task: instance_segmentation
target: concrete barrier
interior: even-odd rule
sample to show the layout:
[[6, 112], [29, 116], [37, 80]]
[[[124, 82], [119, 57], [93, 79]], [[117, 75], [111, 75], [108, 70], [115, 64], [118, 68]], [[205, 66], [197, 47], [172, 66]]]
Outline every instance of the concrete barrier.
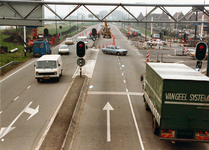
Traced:
[[81, 90], [77, 103], [77, 104], [73, 113], [73, 114], [69, 127], [67, 132], [62, 146], [62, 150], [68, 150], [70, 147], [71, 146], [74, 133], [74, 132], [76, 128], [79, 114], [81, 106], [82, 103], [86, 96], [88, 89], [89, 82], [89, 78], [86, 76]]

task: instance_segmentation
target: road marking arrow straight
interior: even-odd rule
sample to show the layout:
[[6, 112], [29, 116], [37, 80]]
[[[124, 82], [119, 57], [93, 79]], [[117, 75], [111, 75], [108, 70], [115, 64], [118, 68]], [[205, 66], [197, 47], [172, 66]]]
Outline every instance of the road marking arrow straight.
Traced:
[[26, 120], [28, 120], [36, 114], [38, 113], [39, 109], [39, 104], [36, 108], [36, 109], [29, 108], [29, 107], [32, 103], [31, 101], [20, 113], [11, 123], [8, 127], [2, 127], [0, 131], [0, 139], [3, 137], [15, 128], [16, 127], [12, 127], [14, 124], [24, 112], [29, 113], [30, 115], [28, 119]]
[[114, 110], [112, 106], [111, 106], [109, 102], [106, 102], [108, 103], [104, 106], [103, 110], [107, 110], [107, 142], [110, 142], [111, 141], [111, 137], [110, 126], [110, 110]]

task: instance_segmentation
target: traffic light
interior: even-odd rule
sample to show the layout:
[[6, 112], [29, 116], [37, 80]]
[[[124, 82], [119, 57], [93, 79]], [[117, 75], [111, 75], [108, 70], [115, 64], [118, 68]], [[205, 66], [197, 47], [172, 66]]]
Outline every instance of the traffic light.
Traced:
[[207, 44], [203, 42], [199, 42], [196, 46], [195, 58], [198, 60], [204, 60], [206, 56], [207, 48]]
[[79, 41], [76, 46], [76, 52], [78, 57], [84, 57], [85, 55], [85, 51], [86, 47], [84, 42], [83, 41]]

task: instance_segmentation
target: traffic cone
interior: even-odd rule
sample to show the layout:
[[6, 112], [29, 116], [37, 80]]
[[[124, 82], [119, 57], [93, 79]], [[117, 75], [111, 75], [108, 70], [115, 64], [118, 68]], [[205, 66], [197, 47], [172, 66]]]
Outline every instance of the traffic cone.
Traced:
[[108, 44], [105, 45], [108, 46]]
[[148, 49], [146, 57], [146, 62], [149, 62], [150, 54]]
[[104, 47], [104, 43], [102, 47], [103, 49]]
[[189, 55], [189, 51], [187, 46], [186, 50], [187, 48], [186, 53], [186, 55]]
[[100, 49], [100, 44], [98, 48]]

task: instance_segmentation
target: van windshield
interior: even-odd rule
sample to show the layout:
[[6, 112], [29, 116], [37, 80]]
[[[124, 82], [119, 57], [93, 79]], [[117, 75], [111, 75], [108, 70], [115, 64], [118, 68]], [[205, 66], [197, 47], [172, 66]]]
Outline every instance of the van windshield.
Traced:
[[86, 42], [88, 40], [85, 38], [78, 38], [78, 41], [81, 41]]
[[37, 65], [36, 68], [57, 68], [56, 61], [37, 61]]

